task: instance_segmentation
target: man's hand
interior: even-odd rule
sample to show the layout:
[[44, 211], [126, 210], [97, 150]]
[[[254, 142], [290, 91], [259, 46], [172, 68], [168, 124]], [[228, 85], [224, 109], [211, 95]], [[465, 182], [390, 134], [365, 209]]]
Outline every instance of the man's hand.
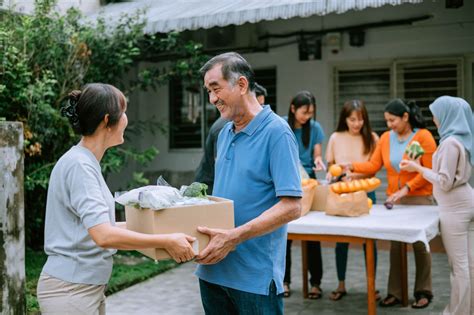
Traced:
[[209, 243], [206, 247], [196, 258], [196, 262], [200, 264], [213, 264], [217, 263], [226, 257], [230, 251], [234, 250], [238, 243], [237, 235], [236, 234], [235, 229], [226, 230], [224, 229], [213, 229], [205, 227], [198, 227], [198, 231], [205, 234], [209, 235], [210, 239]]
[[182, 233], [167, 234], [167, 243], [164, 248], [177, 263], [185, 262], [194, 258], [196, 254], [195, 254], [191, 244], [193, 242], [197, 239], [196, 238]]
[[387, 198], [386, 202], [393, 203], [395, 203], [402, 198], [407, 195], [409, 191], [407, 187], [405, 185], [404, 187], [393, 194]]

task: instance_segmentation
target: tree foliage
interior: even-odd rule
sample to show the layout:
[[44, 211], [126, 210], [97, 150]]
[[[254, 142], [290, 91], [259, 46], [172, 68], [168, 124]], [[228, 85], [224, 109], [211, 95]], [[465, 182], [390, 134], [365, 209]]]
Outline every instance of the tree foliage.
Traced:
[[[72, 130], [66, 119], [59, 114], [64, 97], [73, 89], [80, 89], [85, 83], [98, 82], [113, 84], [128, 94], [137, 89], [144, 90], [166, 83], [172, 77], [179, 77], [185, 80], [195, 80], [198, 68], [204, 58], [199, 44], [184, 42], [178, 33], [155, 35], [144, 35], [145, 22], [142, 11], [125, 15], [111, 28], [104, 19], [86, 23], [78, 11], [72, 9], [63, 15], [54, 11], [55, 0], [36, 0], [35, 13], [31, 15], [19, 15], [9, 11], [0, 16], [0, 117], [10, 120], [22, 122], [24, 127], [26, 236], [28, 245], [35, 247], [42, 244], [42, 231], [47, 187], [50, 173], [57, 159], [79, 139]], [[130, 144], [108, 150], [102, 161], [104, 175], [121, 171], [128, 161], [135, 160], [144, 165], [153, 160], [158, 152], [154, 146], [140, 152]], [[130, 70], [140, 60], [151, 53], [155, 56], [173, 51], [174, 59], [166, 63], [166, 67], [145, 70], [139, 73], [136, 78], [128, 79]], [[136, 134], [144, 131], [142, 126], [151, 126], [151, 131], [164, 129], [159, 123], [149, 121], [136, 126], [130, 125], [130, 131]], [[144, 184], [146, 179], [140, 173], [133, 175], [138, 184]]]

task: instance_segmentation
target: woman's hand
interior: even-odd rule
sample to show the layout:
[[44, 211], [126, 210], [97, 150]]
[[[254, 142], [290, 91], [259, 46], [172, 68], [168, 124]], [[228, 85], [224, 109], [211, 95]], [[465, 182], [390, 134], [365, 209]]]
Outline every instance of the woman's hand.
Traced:
[[421, 166], [419, 160], [401, 160], [399, 166], [401, 170], [409, 172], [418, 172]]
[[343, 173], [344, 173], [348, 174], [349, 172], [353, 171], [353, 167], [352, 163], [339, 163], [341, 164], [337, 164], [343, 169]]
[[395, 203], [402, 198], [407, 195], [409, 191], [406, 185], [404, 187], [393, 194], [387, 198], [386, 202], [394, 204]]
[[164, 248], [177, 263], [180, 263], [188, 261], [194, 258], [196, 255], [191, 245], [197, 238], [181, 233], [174, 233], [172, 234], [167, 234], [167, 245], [164, 246]]
[[316, 156], [314, 162], [315, 167], [313, 167], [313, 169], [315, 172], [320, 171], [325, 171], [326, 169], [326, 167], [323, 161], [321, 156]]

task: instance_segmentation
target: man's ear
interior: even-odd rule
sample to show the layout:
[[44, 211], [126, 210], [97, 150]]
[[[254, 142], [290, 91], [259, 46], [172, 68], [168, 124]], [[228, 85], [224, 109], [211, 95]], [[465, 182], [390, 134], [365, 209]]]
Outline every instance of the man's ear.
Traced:
[[240, 76], [238, 80], [238, 85], [240, 89], [241, 93], [241, 95], [247, 94], [249, 91], [249, 83], [246, 77], [244, 76]]
[[103, 121], [104, 121], [106, 128], [108, 126], [109, 118], [109, 114], [106, 114], [104, 117]]

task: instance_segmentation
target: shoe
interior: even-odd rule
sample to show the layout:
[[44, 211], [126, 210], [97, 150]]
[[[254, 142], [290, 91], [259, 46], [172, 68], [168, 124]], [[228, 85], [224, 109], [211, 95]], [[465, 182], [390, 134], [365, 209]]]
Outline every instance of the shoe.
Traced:
[[[379, 304], [382, 307], [391, 307], [396, 305], [401, 304], [401, 301], [397, 298], [394, 296], [390, 294], [388, 294], [387, 297], [380, 301]], [[389, 300], [392, 300], [390, 303]]]
[[[420, 309], [428, 307], [431, 302], [432, 298], [433, 298], [432, 294], [431, 294], [427, 292], [417, 292], [413, 295], [415, 295], [415, 300], [411, 306], [412, 308], [416, 309]], [[426, 304], [418, 305], [418, 304], [422, 299], [426, 299], [428, 301]]]
[[284, 283], [284, 288], [283, 297], [286, 298], [290, 297], [291, 294], [290, 287], [289, 283]]
[[[320, 299], [322, 296], [322, 289], [316, 286], [312, 286], [310, 292], [308, 294], [308, 299], [314, 299], [312, 300]], [[315, 290], [315, 289], [319, 292], [314, 292]]]
[[331, 292], [330, 300], [337, 301], [341, 299], [346, 295], [347, 295], [347, 291], [340, 291], [336, 289], [336, 290]]

